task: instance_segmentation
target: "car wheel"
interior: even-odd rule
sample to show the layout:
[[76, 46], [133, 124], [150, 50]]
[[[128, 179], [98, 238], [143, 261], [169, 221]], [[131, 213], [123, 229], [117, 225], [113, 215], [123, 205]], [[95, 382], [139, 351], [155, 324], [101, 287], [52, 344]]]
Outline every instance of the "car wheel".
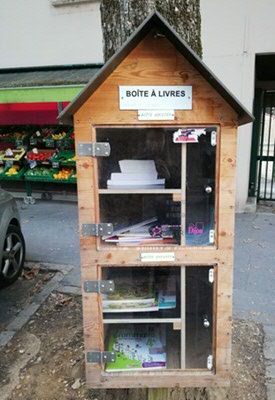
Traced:
[[2, 261], [0, 273], [0, 287], [4, 287], [9, 285], [15, 281], [21, 274], [23, 267], [25, 259], [25, 243], [24, 238], [20, 229], [16, 226], [10, 225], [6, 233], [3, 251], [2, 256]]

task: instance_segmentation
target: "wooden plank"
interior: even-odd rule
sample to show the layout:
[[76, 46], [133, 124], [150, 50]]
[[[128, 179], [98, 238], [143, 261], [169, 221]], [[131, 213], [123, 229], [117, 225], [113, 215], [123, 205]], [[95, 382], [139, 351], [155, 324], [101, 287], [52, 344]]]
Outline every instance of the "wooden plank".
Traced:
[[[170, 373], [166, 372], [161, 374], [153, 371], [149, 376], [142, 373], [137, 374], [131, 373], [128, 376], [124, 373], [119, 376], [104, 373], [100, 381], [95, 379], [92, 370], [88, 370], [87, 377], [87, 388], [139, 388], [143, 387], [160, 388], [172, 388], [179, 387], [177, 388], [194, 387], [218, 387], [216, 386], [227, 387], [230, 385], [230, 373], [214, 375], [206, 372], [197, 372], [190, 371], [185, 373], [170, 371]], [[93, 381], [93, 385], [89, 384]]]
[[[232, 250], [224, 248], [222, 250], [208, 247], [188, 247], [184, 248], [160, 247], [145, 247], [141, 248], [129, 247], [119, 247], [115, 246], [111, 247], [106, 247], [104, 251], [97, 251], [89, 245], [93, 243], [93, 238], [87, 237], [81, 239], [85, 241], [85, 260], [84, 264], [92, 264], [94, 259], [98, 265], [115, 265], [124, 267], [131, 266], [144, 267], [145, 263], [141, 263], [141, 253], [148, 252], [160, 253], [163, 252], [175, 252], [175, 261], [170, 261], [168, 267], [184, 265], [210, 265], [219, 263], [222, 259], [225, 263], [227, 259], [231, 259], [231, 254]], [[167, 262], [157, 262], [149, 263], [149, 262], [145, 265], [160, 266], [167, 266]], [[225, 222], [227, 218], [232, 218], [231, 214], [225, 214]], [[231, 239], [233, 236], [233, 231], [230, 235]]]
[[237, 119], [236, 113], [231, 108], [225, 101], [209, 84], [189, 63], [174, 47], [168, 40], [163, 40], [163, 53], [152, 52], [151, 38], [150, 35], [143, 40], [105, 81], [85, 104], [80, 109], [76, 114], [76, 120], [83, 121], [83, 120], [92, 121], [97, 124], [106, 124], [106, 115], [108, 115], [108, 124], [132, 123], [137, 124], [143, 124], [143, 121], [137, 121], [137, 111], [120, 111], [118, 101], [118, 85], [159, 85], [159, 81], [163, 85], [192, 85], [193, 89], [193, 107], [191, 111], [185, 110], [175, 112], [175, 118], [178, 123], [189, 123], [202, 124], [215, 122], [224, 124], [227, 122], [232, 125], [232, 120]]

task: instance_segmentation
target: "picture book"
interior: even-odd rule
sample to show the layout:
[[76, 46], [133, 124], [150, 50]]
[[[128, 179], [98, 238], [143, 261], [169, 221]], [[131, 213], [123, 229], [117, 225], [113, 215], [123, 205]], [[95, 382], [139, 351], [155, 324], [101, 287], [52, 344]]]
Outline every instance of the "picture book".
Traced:
[[127, 324], [122, 327], [111, 327], [108, 337], [108, 342], [107, 351], [115, 351], [116, 355], [116, 361], [113, 363], [107, 363], [104, 369], [108, 372], [129, 371], [143, 370], [164, 369], [166, 368], [166, 347], [165, 326], [161, 326], [157, 324], [153, 326], [149, 325], [131, 325]]

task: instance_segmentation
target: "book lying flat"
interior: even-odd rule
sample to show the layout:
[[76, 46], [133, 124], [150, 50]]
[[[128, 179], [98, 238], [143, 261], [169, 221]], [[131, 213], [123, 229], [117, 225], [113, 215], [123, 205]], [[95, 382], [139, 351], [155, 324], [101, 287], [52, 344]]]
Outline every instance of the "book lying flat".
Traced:
[[162, 238], [157, 236], [153, 237], [149, 232], [149, 228], [153, 226], [155, 221], [157, 223], [157, 217], [151, 218], [136, 224], [115, 230], [110, 236], [103, 236], [102, 238], [105, 242], [112, 243], [116, 243], [117, 246], [131, 246], [168, 245], [177, 245], [177, 240], [173, 237], [164, 237]]
[[145, 220], [135, 224], [117, 229], [114, 231], [113, 231], [112, 235], [106, 236], [102, 236], [102, 239], [105, 240], [115, 236], [119, 236], [122, 234], [126, 235], [130, 232], [135, 232], [138, 228], [139, 230], [139, 234], [142, 230], [141, 228], [143, 227], [143, 233], [144, 231], [147, 235], [149, 233], [148, 229], [151, 225], [152, 224], [157, 221], [157, 217], [152, 217], [152, 218]]
[[111, 293], [102, 294], [102, 302], [103, 312], [136, 312], [140, 311], [144, 312], [151, 311], [158, 311], [158, 302], [153, 283], [139, 275], [140, 276], [128, 276], [115, 278], [115, 290]]
[[165, 186], [165, 179], [149, 179], [147, 180], [138, 180], [140, 181], [134, 180], [126, 180], [116, 181], [114, 182], [110, 180], [107, 180], [107, 188], [118, 188], [116, 189], [123, 188], [145, 188], [143, 189], [150, 188], [155, 189], [160, 188], [164, 188]]
[[156, 174], [157, 172], [154, 160], [140, 160], [124, 159], [126, 160], [121, 160], [119, 161], [119, 165], [121, 173], [137, 173], [137, 171], [141, 174], [145, 175], [148, 174]]
[[[144, 177], [143, 174], [137, 173], [111, 173], [111, 178], [110, 180], [115, 183], [116, 182], [121, 183], [125, 181], [131, 181], [132, 183], [135, 182], [144, 181]], [[155, 181], [157, 178], [157, 172], [153, 173], [150, 173], [146, 174], [146, 178], [147, 178], [152, 181]]]
[[108, 372], [127, 371], [146, 370], [162, 369], [166, 368], [166, 343], [165, 330], [158, 325], [150, 326], [131, 325], [127, 324], [122, 327], [110, 327], [111, 332], [108, 337], [108, 343], [107, 347], [108, 351], [115, 351], [116, 355], [116, 361], [113, 363], [106, 363], [105, 370]]
[[152, 189], [165, 187], [165, 179], [158, 179], [157, 176], [158, 175], [155, 164], [154, 160], [120, 160], [119, 164], [121, 172], [111, 173], [111, 176], [109, 180], [107, 180], [107, 188], [121, 189], [128, 188], [135, 188], [139, 189], [143, 188], [145, 189], [152, 188]]
[[150, 312], [166, 309], [171, 309], [176, 307], [176, 278], [174, 274], [167, 274], [159, 276], [151, 276], [143, 273], [136, 274], [129, 274], [124, 276], [120, 275], [109, 276], [108, 279], [113, 279], [115, 288], [113, 292], [102, 294], [102, 305], [104, 313]]

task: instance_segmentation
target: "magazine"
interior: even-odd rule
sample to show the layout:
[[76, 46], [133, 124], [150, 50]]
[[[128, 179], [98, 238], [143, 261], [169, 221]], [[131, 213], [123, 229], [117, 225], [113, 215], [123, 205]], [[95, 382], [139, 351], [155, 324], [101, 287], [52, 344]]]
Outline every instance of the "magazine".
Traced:
[[129, 325], [129, 324], [122, 327], [110, 327], [111, 331], [108, 337], [108, 351], [115, 351], [116, 355], [116, 361], [113, 363], [107, 363], [105, 368], [107, 372], [130, 371], [143, 370], [162, 369], [166, 368], [166, 347], [165, 326], [156, 325], [152, 326], [144, 325]]

